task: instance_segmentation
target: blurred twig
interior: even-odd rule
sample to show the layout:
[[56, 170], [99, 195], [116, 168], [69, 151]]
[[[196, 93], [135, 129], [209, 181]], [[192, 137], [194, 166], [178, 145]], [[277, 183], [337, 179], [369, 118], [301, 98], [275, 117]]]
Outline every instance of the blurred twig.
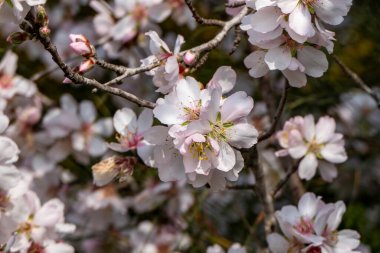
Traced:
[[287, 99], [288, 93], [290, 87], [287, 82], [283, 90], [282, 96], [275, 114], [273, 119], [272, 124], [268, 131], [259, 136], [258, 141], [259, 142], [261, 142], [270, 138], [274, 133], [278, 124], [285, 107]]
[[228, 8], [237, 8], [245, 5], [246, 3], [246, 1], [244, 0], [239, 0], [232, 3], [228, 3], [224, 5]]
[[380, 95], [376, 93], [373, 89], [364, 82], [359, 75], [352, 70], [339, 59], [336, 55], [332, 55], [332, 56], [335, 61], [340, 67], [346, 75], [352, 79], [359, 87], [373, 98], [377, 105], [380, 110]]
[[221, 20], [213, 19], [206, 19], [202, 17], [201, 16], [197, 11], [192, 2], [192, 0], [185, 0], [185, 1], [193, 16], [197, 23], [198, 23], [201, 25], [216, 26], [223, 27], [225, 24], [225, 22]]

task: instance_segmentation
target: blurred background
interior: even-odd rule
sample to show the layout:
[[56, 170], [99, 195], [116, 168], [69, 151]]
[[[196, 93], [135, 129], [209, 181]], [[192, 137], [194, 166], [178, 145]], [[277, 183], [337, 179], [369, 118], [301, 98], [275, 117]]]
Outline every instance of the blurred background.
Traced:
[[[72, 180], [62, 182], [57, 185], [66, 187], [63, 194], [67, 206], [68, 220], [79, 225], [79, 234], [67, 239], [77, 246], [77, 252], [125, 252], [133, 246], [134, 252], [149, 252], [137, 245], [160, 244], [159, 252], [171, 252], [166, 245], [176, 241], [181, 252], [205, 252], [206, 247], [216, 243], [227, 248], [233, 241], [248, 246], [248, 252], [260, 252], [255, 250], [265, 245], [262, 225], [263, 213], [257, 197], [252, 190], [228, 190], [218, 193], [211, 192], [204, 188], [195, 190], [188, 186], [179, 184], [160, 184], [156, 171], [141, 164], [136, 166], [133, 176], [126, 183], [113, 185], [101, 190], [92, 185], [91, 165], [99, 161], [99, 157], [91, 157], [89, 163], [81, 163], [71, 155], [56, 166], [69, 173]], [[293, 116], [313, 114], [315, 118], [325, 115], [333, 116], [338, 122], [338, 131], [345, 135], [349, 160], [339, 167], [339, 176], [331, 185], [317, 177], [308, 182], [295, 179], [284, 189], [276, 203], [277, 210], [286, 204], [298, 202], [296, 191], [310, 191], [322, 196], [326, 202], [344, 201], [348, 207], [341, 227], [357, 230], [362, 236], [363, 252], [380, 252], [380, 112], [373, 100], [345, 75], [333, 59], [329, 57], [330, 67], [324, 77], [319, 79], [310, 78], [307, 87], [300, 89], [291, 88], [288, 102], [281, 123]], [[5, 40], [10, 33], [18, 30], [17, 26], [10, 24], [0, 24], [0, 60], [9, 49], [19, 55], [17, 74], [34, 80], [44, 101], [43, 111], [59, 106], [59, 100], [62, 94], [69, 93], [79, 102], [85, 100], [93, 101], [97, 109], [99, 118], [112, 117], [118, 108], [129, 107], [139, 111], [135, 106], [125, 101], [100, 92], [94, 93], [88, 88], [62, 83], [63, 75], [55, 66], [49, 56], [36, 41], [29, 41], [17, 46], [8, 45]], [[372, 0], [356, 0], [342, 25], [332, 28], [336, 33], [335, 55], [360, 76], [366, 83], [380, 94], [380, 2]], [[140, 36], [134, 42], [139, 43], [138, 53], [132, 52], [131, 45], [122, 45], [118, 57], [111, 57], [94, 26], [94, 17], [98, 14], [86, 0], [48, 0], [47, 5], [52, 37], [64, 59], [73, 66], [81, 62], [69, 49], [69, 33], [83, 33], [97, 48], [98, 56], [116, 64], [134, 65], [136, 60], [149, 56], [146, 37]], [[256, 80], [248, 76], [243, 60], [254, 48], [250, 47], [244, 34], [236, 51], [231, 56], [234, 38], [233, 31], [219, 48], [210, 53], [207, 63], [191, 75], [204, 84], [208, 82], [217, 68], [224, 65], [231, 66], [238, 74], [237, 90], [246, 90], [255, 99], [255, 108], [251, 118], [257, 128], [262, 130], [269, 125], [271, 112], [278, 102], [284, 80], [279, 73], [272, 73], [268, 77]], [[193, 21], [179, 22], [172, 15], [160, 24], [158, 29], [171, 49], [177, 34], [183, 35], [186, 41], [183, 48], [190, 48], [212, 38], [219, 28], [207, 27], [194, 27]], [[274, 151], [278, 150], [278, 145], [274, 138], [259, 146], [260, 155], [272, 186], [286, 174], [287, 169], [283, 160], [275, 158]], [[136, 78], [126, 79], [122, 85], [123, 89], [153, 102], [158, 97], [150, 76], [142, 74]], [[197, 8], [204, 17], [223, 19], [231, 18], [225, 11], [224, 1], [194, 1]], [[114, 196], [126, 209], [120, 210], [112, 199], [100, 208], [82, 204], [100, 190], [106, 196]], [[115, 74], [96, 68], [86, 75], [102, 81], [110, 80]], [[252, 184], [252, 175], [245, 169], [236, 185]], [[35, 132], [41, 128], [41, 121], [32, 126]], [[49, 190], [47, 196], [57, 196], [57, 191]], [[40, 181], [49, 181], [49, 174]], [[106, 1], [113, 7], [113, 1]], [[83, 214], [87, 219], [81, 221]]]

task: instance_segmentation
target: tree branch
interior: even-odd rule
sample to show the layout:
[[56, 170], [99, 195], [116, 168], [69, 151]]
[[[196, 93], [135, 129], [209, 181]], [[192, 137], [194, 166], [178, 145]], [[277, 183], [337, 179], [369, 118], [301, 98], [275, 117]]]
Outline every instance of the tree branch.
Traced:
[[244, 6], [246, 3], [246, 1], [244, 0], [239, 0], [237, 1], [236, 1], [232, 3], [227, 3], [224, 5], [228, 8], [236, 8]]
[[277, 185], [271, 194], [273, 198], [276, 198], [277, 193], [283, 188], [290, 179], [292, 175], [296, 172], [297, 172], [298, 168], [298, 164], [294, 166], [293, 166], [289, 172], [287, 174]]
[[198, 23], [201, 25], [216, 26], [223, 27], [225, 24], [225, 22], [220, 20], [214, 19], [206, 19], [202, 17], [201, 16], [197, 11], [194, 6], [192, 2], [192, 0], [185, 0], [185, 1], [193, 16], [197, 23]]
[[259, 142], [261, 142], [270, 138], [274, 133], [275, 132], [280, 119], [285, 107], [287, 99], [288, 93], [290, 86], [286, 83], [282, 94], [281, 99], [275, 114], [273, 120], [272, 124], [269, 130], [259, 136], [258, 141]]
[[378, 94], [360, 78], [360, 76], [353, 71], [339, 59], [336, 55], [332, 55], [332, 56], [335, 61], [340, 67], [346, 75], [354, 81], [359, 87], [373, 98], [377, 105], [380, 110], [380, 95]]

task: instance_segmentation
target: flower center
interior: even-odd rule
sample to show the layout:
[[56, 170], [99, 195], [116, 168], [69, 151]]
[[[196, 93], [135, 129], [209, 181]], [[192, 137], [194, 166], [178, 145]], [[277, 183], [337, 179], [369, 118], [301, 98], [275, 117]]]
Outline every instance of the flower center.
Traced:
[[33, 242], [29, 248], [27, 252], [28, 253], [43, 253], [45, 252], [43, 247], [42, 246], [38, 244]]
[[299, 223], [295, 228], [296, 230], [302, 234], [309, 234], [313, 232], [313, 227], [311, 222], [309, 221], [307, 221], [304, 219], [302, 217]]
[[321, 251], [320, 247], [311, 247], [311, 249], [310, 247], [306, 253], [321, 253]]
[[205, 160], [207, 161], [208, 159], [207, 154], [207, 150], [211, 150], [211, 145], [207, 142], [193, 142], [190, 146], [190, 153], [192, 154], [194, 158], [198, 158], [199, 161]]
[[309, 144], [308, 149], [308, 153], [313, 153], [317, 155], [318, 157], [320, 152], [320, 151], [322, 147], [322, 144], [316, 143], [314, 140]]
[[146, 18], [148, 14], [145, 6], [141, 5], [142, 4], [137, 4], [133, 10], [131, 14], [132, 14], [133, 18], [137, 21], [141, 22]]
[[129, 132], [128, 132], [126, 136], [118, 135], [117, 134], [116, 138], [122, 146], [127, 147], [131, 149], [136, 149], [140, 144], [143, 139], [143, 136]]
[[0, 71], [0, 89], [7, 89], [11, 88], [13, 83], [12, 82], [12, 76], [6, 75], [8, 74], [2, 74]]

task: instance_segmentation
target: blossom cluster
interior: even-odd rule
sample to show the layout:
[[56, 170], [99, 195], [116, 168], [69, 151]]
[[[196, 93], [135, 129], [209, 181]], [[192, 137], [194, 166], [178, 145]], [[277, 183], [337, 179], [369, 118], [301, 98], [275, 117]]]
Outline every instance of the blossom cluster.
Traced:
[[279, 131], [276, 136], [282, 149], [277, 152], [277, 156], [290, 156], [294, 159], [302, 159], [299, 164], [298, 171], [300, 178], [303, 179], [309, 180], [315, 176], [317, 168], [318, 168], [321, 175], [324, 180], [330, 182], [337, 177], [337, 168], [333, 165], [345, 162], [347, 160], [347, 156], [344, 145], [343, 134], [335, 133], [336, 127], [336, 123], [334, 119], [328, 116], [321, 117], [316, 124], [313, 115], [308, 115], [304, 117], [299, 116], [289, 119], [285, 124], [283, 130]]
[[281, 210], [276, 212], [276, 218], [282, 231], [284, 236], [277, 233], [270, 234], [267, 238], [269, 247], [272, 253], [284, 253], [293, 252], [318, 253], [327, 252], [338, 253], [342, 252], [349, 253], [355, 253], [360, 243], [360, 236], [356, 231], [350, 230], [345, 230], [337, 231], [346, 210], [345, 204], [341, 201], [326, 204], [318, 197], [313, 193], [305, 193], [301, 198], [297, 207], [293, 206], [284, 206]]
[[[114, 117], [114, 126], [118, 134], [118, 143], [110, 143], [109, 147], [115, 151], [122, 152], [136, 149], [139, 156], [147, 166], [158, 168], [160, 178], [163, 182], [186, 180], [196, 188], [208, 184], [215, 190], [224, 188], [227, 180], [236, 181], [244, 165], [244, 160], [239, 150], [250, 148], [257, 143], [258, 132], [252, 124], [248, 121], [247, 117], [253, 109], [253, 99], [244, 92], [237, 92], [225, 98], [222, 96], [232, 90], [236, 81], [236, 73], [229, 67], [220, 67], [205, 87], [191, 76], [180, 79], [166, 96], [157, 100], [157, 105], [153, 111], [145, 109], [138, 119], [132, 109], [126, 108], [117, 111]], [[104, 176], [95, 175], [95, 178], [115, 177], [115, 173], [111, 171], [103, 171]], [[153, 126], [153, 115], [163, 124], [168, 126]]]
[[[4, 252], [44, 252], [51, 253], [55, 252], [70, 253], [74, 252], [73, 247], [60, 241], [60, 236], [63, 233], [72, 233], [75, 229], [75, 225], [64, 223], [64, 205], [59, 199], [52, 199], [42, 205], [40, 199], [34, 191], [29, 190], [28, 181], [23, 178], [21, 172], [13, 165], [18, 160], [20, 151], [16, 144], [8, 137], [0, 136], [0, 146], [2, 151], [0, 157], [0, 245], [4, 245]], [[9, 123], [8, 117], [0, 113], [0, 134], [5, 131]]]
[[128, 64], [132, 66], [137, 66], [144, 54], [141, 54], [141, 48], [146, 48], [146, 44], [144, 41], [144, 33], [153, 30], [160, 32], [160, 28], [157, 24], [162, 22], [171, 16], [176, 23], [180, 25], [187, 25], [191, 28], [195, 28], [195, 22], [190, 11], [187, 7], [184, 0], [133, 0], [129, 1], [115, 0], [113, 6], [103, 1], [95, 0], [89, 4], [97, 13], [93, 21], [95, 29], [100, 38], [99, 43], [104, 43], [103, 47], [110, 58], [115, 59], [128, 60]]
[[325, 54], [320, 48], [325, 48], [328, 53], [332, 53], [334, 45], [335, 33], [325, 28], [323, 24], [333, 25], [337, 25], [343, 22], [343, 17], [346, 16], [352, 4], [352, 0], [333, 1], [329, 0], [273, 0], [269, 1], [265, 0], [246, 0], [247, 6], [255, 10], [255, 13], [247, 15], [242, 21], [241, 28], [247, 32], [249, 36], [249, 42], [253, 45], [259, 48], [248, 56], [245, 60], [246, 67], [250, 69], [249, 74], [256, 78], [264, 76], [271, 70], [280, 70], [288, 80], [290, 85], [294, 87], [302, 87], [306, 85], [307, 81], [306, 75], [313, 77], [321, 77], [328, 68], [328, 62]]

